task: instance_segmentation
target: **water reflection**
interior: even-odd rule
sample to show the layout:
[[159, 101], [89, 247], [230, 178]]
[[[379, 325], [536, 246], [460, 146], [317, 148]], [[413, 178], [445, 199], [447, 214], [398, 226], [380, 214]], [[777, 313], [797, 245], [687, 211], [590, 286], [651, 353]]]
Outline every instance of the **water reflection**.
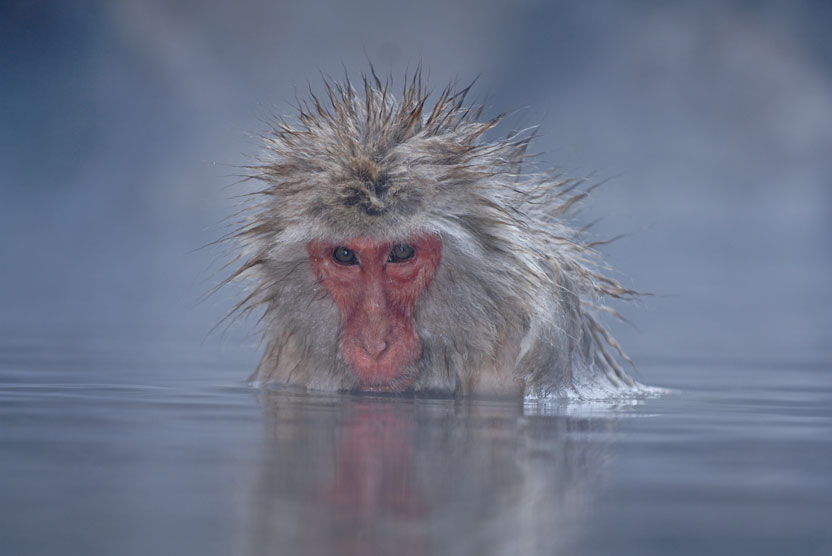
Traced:
[[263, 393], [261, 400], [267, 424], [256, 477], [251, 480], [249, 528], [243, 552], [255, 554], [435, 554], [551, 553], [566, 548], [575, 540], [601, 479], [616, 421], [606, 417], [568, 415], [562, 408], [491, 402], [457, 402], [450, 400], [412, 400], [344, 396], [318, 397], [281, 392]]

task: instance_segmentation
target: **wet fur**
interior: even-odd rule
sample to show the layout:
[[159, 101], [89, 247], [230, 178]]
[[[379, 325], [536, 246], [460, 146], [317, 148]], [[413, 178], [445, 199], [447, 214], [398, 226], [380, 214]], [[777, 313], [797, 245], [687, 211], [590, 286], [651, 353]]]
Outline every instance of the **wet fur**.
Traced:
[[296, 121], [276, 121], [266, 138], [262, 159], [250, 168], [250, 177], [263, 183], [234, 238], [243, 249], [233, 278], [247, 280], [251, 289], [235, 310], [242, 313], [263, 309], [260, 324], [267, 348], [251, 380], [326, 390], [351, 390], [358, 382], [338, 354], [340, 312], [315, 279], [304, 247], [311, 239], [346, 240], [359, 236], [394, 241], [425, 231], [439, 234], [443, 244], [442, 262], [431, 285], [415, 306], [414, 318], [422, 349], [414, 391], [465, 394], [523, 394], [533, 397], [575, 395], [598, 397], [639, 388], [623, 371], [612, 352], [626, 358], [596, 317], [604, 297], [629, 297], [635, 293], [595, 271], [593, 250], [565, 220], [571, 208], [589, 192], [579, 189], [579, 182], [543, 173], [522, 173], [530, 135], [517, 133], [495, 141], [484, 137], [502, 118], [478, 122], [479, 110], [463, 103], [468, 89], [446, 88], [430, 106], [418, 71], [396, 98], [389, 85], [374, 77], [364, 79], [359, 93], [350, 82], [326, 82], [327, 98], [301, 101]]

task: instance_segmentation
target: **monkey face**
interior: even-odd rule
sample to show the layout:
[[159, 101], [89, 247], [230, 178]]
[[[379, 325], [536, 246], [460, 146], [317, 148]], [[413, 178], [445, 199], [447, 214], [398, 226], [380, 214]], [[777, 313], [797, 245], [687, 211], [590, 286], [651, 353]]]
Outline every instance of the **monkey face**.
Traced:
[[436, 272], [441, 259], [441, 242], [437, 235], [428, 234], [410, 238], [401, 242], [381, 242], [362, 237], [336, 244], [324, 241], [312, 241], [306, 246], [313, 269], [319, 282], [333, 299], [340, 310], [341, 322], [339, 353], [357, 377], [360, 390], [398, 392], [407, 390], [417, 378], [414, 364], [420, 357], [422, 348], [413, 323], [413, 309], [416, 301], [428, 286]]

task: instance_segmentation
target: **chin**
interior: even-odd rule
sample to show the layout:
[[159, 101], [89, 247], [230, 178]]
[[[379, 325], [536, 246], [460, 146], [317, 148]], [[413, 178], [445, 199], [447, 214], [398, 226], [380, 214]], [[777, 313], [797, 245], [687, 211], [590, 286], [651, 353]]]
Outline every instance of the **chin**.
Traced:
[[367, 372], [355, 373], [358, 380], [358, 385], [354, 388], [357, 392], [380, 393], [404, 393], [409, 391], [412, 387], [417, 377], [416, 372], [408, 372], [408, 370], [391, 372], [382, 370], [376, 370], [373, 372]]

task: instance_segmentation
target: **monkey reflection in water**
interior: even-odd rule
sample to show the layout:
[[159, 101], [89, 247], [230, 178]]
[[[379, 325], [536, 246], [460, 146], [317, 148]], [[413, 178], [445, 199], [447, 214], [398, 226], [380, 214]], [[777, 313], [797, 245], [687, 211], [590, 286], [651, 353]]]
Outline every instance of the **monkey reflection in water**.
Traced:
[[579, 189], [580, 181], [529, 170], [526, 151], [531, 135], [522, 131], [494, 141], [484, 137], [502, 118], [479, 121], [480, 108], [465, 105], [467, 88], [456, 92], [450, 85], [430, 105], [418, 71], [395, 96], [389, 82], [365, 77], [360, 92], [349, 82], [325, 82], [326, 98], [301, 101], [296, 119], [276, 121], [265, 138], [265, 149], [249, 175], [265, 185], [253, 198], [235, 238], [241, 247], [240, 265], [232, 279], [247, 280], [251, 288], [236, 309], [240, 314], [262, 310], [260, 322], [267, 348], [251, 381], [325, 391], [438, 393], [457, 396], [605, 398], [642, 390], [620, 367], [615, 354], [626, 359], [616, 342], [596, 318], [606, 298], [628, 298], [635, 294], [595, 269], [593, 245], [567, 223], [570, 211], [589, 192]]
[[258, 471], [248, 488], [246, 526], [239, 553], [252, 554], [423, 555], [441, 553], [461, 556], [485, 554], [558, 554], [580, 543], [595, 494], [604, 478], [608, 451], [617, 426], [615, 420], [556, 414], [541, 414], [520, 403], [324, 396], [265, 390], [260, 396], [265, 419], [265, 438], [258, 460]]

